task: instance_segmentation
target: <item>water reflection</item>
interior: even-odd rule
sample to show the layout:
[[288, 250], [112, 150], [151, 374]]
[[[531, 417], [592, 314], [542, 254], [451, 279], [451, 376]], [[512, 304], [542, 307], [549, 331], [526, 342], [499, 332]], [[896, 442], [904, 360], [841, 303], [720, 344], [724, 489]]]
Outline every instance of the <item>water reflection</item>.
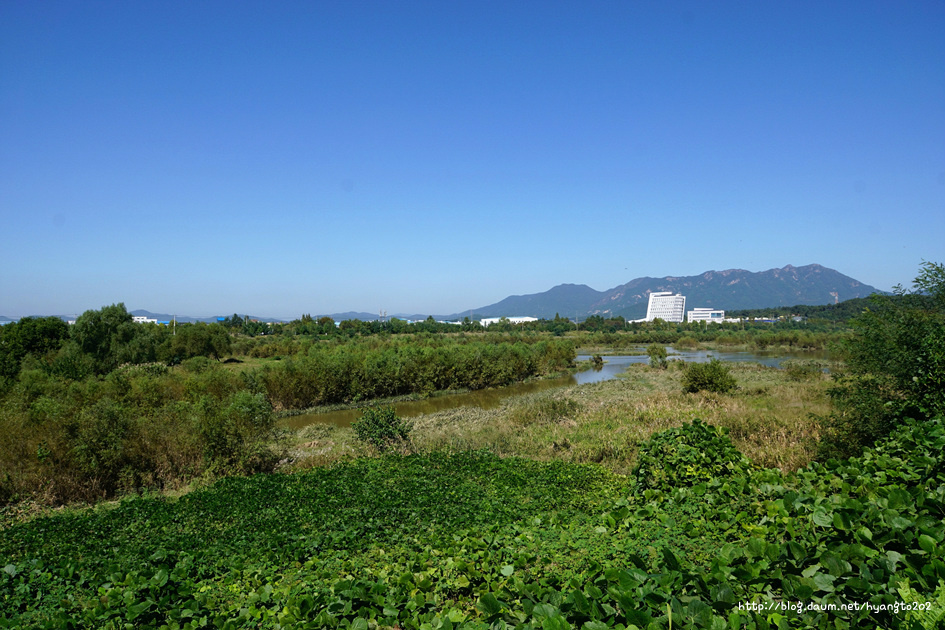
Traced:
[[[397, 414], [401, 417], [411, 417], [466, 406], [490, 409], [500, 406], [507, 398], [572, 385], [580, 385], [611, 380], [635, 363], [648, 363], [649, 357], [644, 354], [631, 356], [627, 355], [605, 356], [603, 366], [599, 369], [591, 369], [565, 377], [511, 385], [504, 387], [433, 397], [421, 400], [401, 402], [394, 405]], [[712, 350], [678, 351], [668, 348], [668, 358], [694, 362], [707, 362], [713, 358], [734, 362], [754, 362], [770, 367], [779, 367], [783, 361], [800, 358], [827, 359], [826, 353], [796, 352], [767, 353], [743, 351], [721, 352]], [[349, 426], [362, 415], [361, 409], [346, 409], [331, 412], [299, 415], [282, 419], [282, 425], [296, 430], [312, 424], [330, 424], [338, 426]], [[590, 355], [578, 355], [578, 361], [590, 360]]]

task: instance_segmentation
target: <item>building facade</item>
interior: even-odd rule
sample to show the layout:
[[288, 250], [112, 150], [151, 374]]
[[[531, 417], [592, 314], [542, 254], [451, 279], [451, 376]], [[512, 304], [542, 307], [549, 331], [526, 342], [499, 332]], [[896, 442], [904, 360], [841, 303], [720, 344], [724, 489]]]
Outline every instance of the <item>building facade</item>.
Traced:
[[698, 322], [703, 321], [721, 323], [725, 320], [725, 311], [708, 308], [696, 308], [687, 312], [687, 318], [689, 322]]
[[649, 296], [646, 321], [651, 321], [658, 318], [668, 322], [679, 323], [683, 323], [685, 312], [685, 296], [668, 292], [653, 292]]

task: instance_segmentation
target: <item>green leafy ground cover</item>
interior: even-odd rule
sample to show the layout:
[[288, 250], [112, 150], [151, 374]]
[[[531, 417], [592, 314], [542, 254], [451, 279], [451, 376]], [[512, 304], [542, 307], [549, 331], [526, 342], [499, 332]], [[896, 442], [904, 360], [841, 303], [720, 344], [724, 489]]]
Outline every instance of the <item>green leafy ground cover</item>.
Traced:
[[[368, 459], [300, 474], [229, 478], [173, 501], [162, 498], [130, 498], [117, 506], [36, 519], [0, 532], [0, 624], [8, 627], [111, 628], [508, 628], [799, 628], [934, 627], [945, 585], [945, 433], [939, 420], [907, 424], [889, 440], [858, 458], [815, 465], [793, 476], [752, 468], [734, 456], [724, 432], [699, 423], [683, 426], [670, 441], [659, 435], [641, 451], [675, 454], [674, 465], [655, 476], [653, 460], [627, 479], [597, 466], [498, 458], [484, 453], [422, 455]], [[860, 605], [860, 610], [789, 610], [797, 605]], [[930, 611], [903, 611], [907, 598]]]

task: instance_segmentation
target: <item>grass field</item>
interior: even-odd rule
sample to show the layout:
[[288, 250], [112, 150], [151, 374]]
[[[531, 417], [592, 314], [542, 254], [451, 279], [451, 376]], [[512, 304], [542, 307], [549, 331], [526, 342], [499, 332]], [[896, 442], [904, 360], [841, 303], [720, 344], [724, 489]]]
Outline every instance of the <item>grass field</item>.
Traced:
[[[826, 414], [829, 404], [825, 393], [830, 381], [820, 372], [796, 381], [786, 371], [749, 364], [730, 365], [739, 387], [733, 394], [683, 393], [680, 369], [658, 369], [636, 364], [619, 379], [593, 384], [568, 387], [511, 399], [500, 408], [489, 410], [465, 407], [413, 418], [412, 447], [416, 452], [486, 450], [501, 456], [518, 456], [532, 459], [598, 463], [618, 473], [630, 472], [638, 445], [652, 434], [697, 418], [729, 430], [734, 445], [758, 465], [790, 471], [809, 464], [816, 450], [817, 426], [810, 414]], [[296, 432], [291, 466], [302, 469], [370, 453], [355, 442], [352, 430], [315, 424]]]

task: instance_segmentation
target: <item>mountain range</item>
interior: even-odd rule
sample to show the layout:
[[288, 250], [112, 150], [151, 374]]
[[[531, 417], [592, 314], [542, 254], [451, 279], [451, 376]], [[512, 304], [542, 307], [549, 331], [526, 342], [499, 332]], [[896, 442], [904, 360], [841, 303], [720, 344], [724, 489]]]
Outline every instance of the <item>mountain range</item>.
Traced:
[[758, 272], [736, 269], [706, 272], [696, 276], [654, 278], [642, 277], [605, 291], [597, 291], [585, 285], [561, 284], [541, 293], [508, 297], [497, 303], [447, 317], [453, 319], [469, 316], [474, 319], [485, 317], [518, 316], [553, 318], [556, 314], [569, 318], [599, 315], [606, 317], [620, 315], [628, 319], [640, 319], [645, 317], [649, 293], [667, 291], [686, 295], [686, 310], [701, 307], [730, 310], [769, 308], [783, 306], [828, 304], [871, 295], [879, 290], [817, 263], [799, 267], [788, 265], [782, 268]]
[[[788, 266], [760, 272], [752, 272], [740, 269], [709, 271], [697, 276], [667, 277], [660, 278], [642, 277], [605, 291], [598, 291], [586, 285], [560, 284], [542, 293], [510, 296], [497, 303], [449, 315], [432, 315], [437, 320], [460, 320], [467, 316], [471, 319], [526, 316], [550, 319], [557, 316], [582, 319], [592, 315], [608, 317], [622, 316], [628, 319], [640, 319], [645, 317], [649, 293], [667, 291], [686, 295], [686, 309], [705, 307], [728, 310], [759, 309], [783, 306], [828, 304], [871, 295], [879, 290], [817, 263], [800, 267]], [[345, 312], [326, 315], [338, 321], [349, 319], [373, 320], [378, 318], [377, 313]], [[175, 316], [138, 309], [130, 313], [169, 322]], [[177, 315], [177, 322], [216, 321], [217, 317], [199, 318]], [[413, 320], [425, 319], [427, 314], [395, 314], [397, 318]], [[265, 322], [286, 321], [273, 318], [248, 316]], [[0, 322], [10, 319], [0, 315]]]

